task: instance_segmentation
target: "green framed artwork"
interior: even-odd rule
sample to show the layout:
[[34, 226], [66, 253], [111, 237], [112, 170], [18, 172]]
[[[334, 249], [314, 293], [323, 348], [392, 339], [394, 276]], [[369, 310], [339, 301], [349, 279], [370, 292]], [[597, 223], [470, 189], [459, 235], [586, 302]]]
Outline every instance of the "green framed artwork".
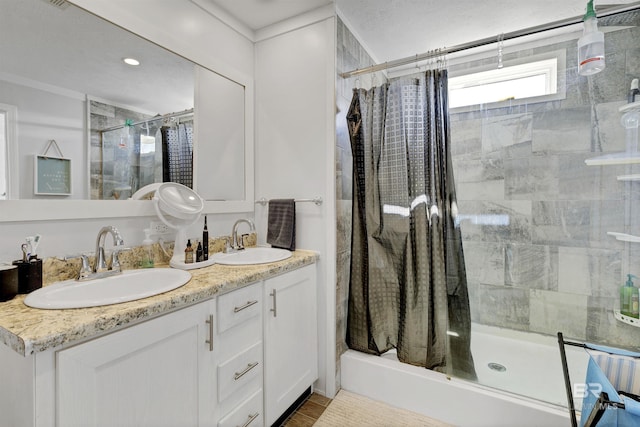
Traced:
[[41, 155], [36, 155], [34, 159], [34, 193], [37, 195], [53, 195], [66, 196], [71, 195], [71, 160], [66, 158]]

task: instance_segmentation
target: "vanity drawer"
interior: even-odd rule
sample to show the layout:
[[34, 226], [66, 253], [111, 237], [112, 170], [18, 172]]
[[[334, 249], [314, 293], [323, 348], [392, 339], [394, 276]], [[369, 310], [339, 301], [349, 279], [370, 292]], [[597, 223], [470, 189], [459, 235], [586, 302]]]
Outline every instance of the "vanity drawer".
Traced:
[[219, 365], [217, 370], [218, 378], [218, 401], [222, 402], [238, 390], [257, 379], [256, 384], [262, 384], [262, 343], [261, 341], [241, 352], [234, 357], [226, 361]]
[[263, 425], [262, 394], [262, 389], [260, 389], [250, 397], [239, 405], [232, 411], [221, 419], [218, 423], [218, 427], [257, 427]]
[[223, 295], [217, 298], [218, 333], [221, 333], [255, 316], [260, 316], [262, 309], [262, 295], [260, 282]]

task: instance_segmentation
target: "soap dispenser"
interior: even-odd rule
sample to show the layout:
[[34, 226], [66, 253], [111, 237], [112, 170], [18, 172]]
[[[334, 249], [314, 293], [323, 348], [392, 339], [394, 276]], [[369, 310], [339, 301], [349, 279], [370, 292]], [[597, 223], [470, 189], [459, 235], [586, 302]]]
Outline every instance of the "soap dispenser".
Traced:
[[638, 311], [638, 306], [637, 302], [638, 298], [638, 288], [634, 287], [633, 278], [637, 278], [636, 276], [631, 274], [627, 274], [627, 280], [620, 290], [620, 312], [624, 315], [629, 316], [633, 316], [632, 311], [633, 313], [632, 298], [635, 293], [636, 299], [636, 308], [635, 306], [636, 318]]
[[151, 229], [144, 229], [145, 237], [142, 243], [143, 247], [143, 250], [141, 266], [143, 268], [154, 268], [154, 261], [153, 246], [154, 242], [151, 238]]

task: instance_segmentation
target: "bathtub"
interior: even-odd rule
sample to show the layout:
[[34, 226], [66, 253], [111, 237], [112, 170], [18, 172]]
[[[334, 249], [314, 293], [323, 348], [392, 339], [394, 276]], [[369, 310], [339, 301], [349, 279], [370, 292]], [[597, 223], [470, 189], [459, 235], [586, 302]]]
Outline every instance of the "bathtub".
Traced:
[[[478, 383], [453, 378], [449, 379], [443, 374], [399, 362], [392, 351], [380, 357], [349, 350], [341, 356], [341, 385], [343, 389], [401, 408], [422, 414], [459, 426], [532, 426], [570, 426], [564, 381], [556, 336], [552, 337], [473, 324], [472, 330], [472, 350], [478, 378]], [[565, 345], [572, 383], [585, 379], [588, 354], [582, 349]], [[575, 398], [575, 408], [581, 408], [581, 401]]]

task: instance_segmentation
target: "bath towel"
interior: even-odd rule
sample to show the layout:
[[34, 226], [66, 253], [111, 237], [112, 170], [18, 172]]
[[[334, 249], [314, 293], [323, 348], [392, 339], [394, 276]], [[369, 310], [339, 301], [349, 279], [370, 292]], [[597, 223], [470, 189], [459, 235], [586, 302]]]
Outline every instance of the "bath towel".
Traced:
[[269, 201], [268, 222], [267, 236], [266, 241], [273, 247], [286, 249], [291, 251], [295, 251], [295, 236], [296, 232], [295, 207], [295, 203], [294, 199], [273, 199]]

